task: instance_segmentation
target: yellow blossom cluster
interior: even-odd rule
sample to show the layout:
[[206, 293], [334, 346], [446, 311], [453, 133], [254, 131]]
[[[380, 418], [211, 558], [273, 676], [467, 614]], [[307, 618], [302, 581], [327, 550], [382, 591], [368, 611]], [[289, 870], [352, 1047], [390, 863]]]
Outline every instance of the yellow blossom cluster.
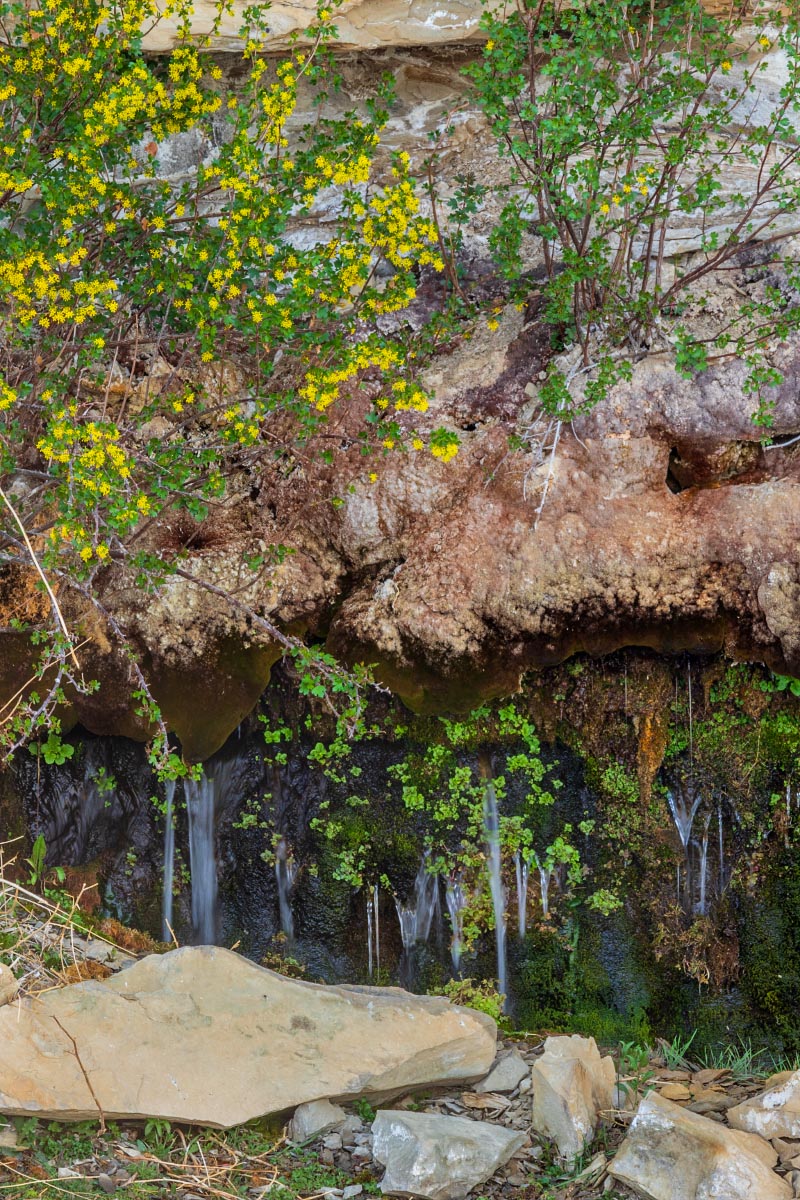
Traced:
[[8, 410], [14, 404], [18, 398], [17, 392], [8, 385], [8, 383], [0, 376], [0, 412]]
[[611, 212], [611, 205], [621, 206], [629, 203], [635, 191], [645, 198], [650, 194], [653, 185], [652, 178], [657, 172], [657, 167], [651, 163], [639, 169], [636, 173], [617, 186], [608, 199], [603, 201], [599, 207], [600, 214], [607, 215]]
[[86, 255], [85, 247], [77, 247], [69, 254], [62, 251], [49, 260], [42, 251], [33, 251], [16, 260], [0, 259], [0, 297], [15, 304], [19, 321], [27, 323], [37, 319], [43, 328], [68, 322], [80, 325], [95, 315], [99, 304], [117, 289], [115, 283], [107, 278], [85, 279], [71, 277], [69, 269], [80, 265]]
[[431, 452], [433, 456], [439, 459], [443, 462], [447, 462], [453, 459], [457, 455], [459, 448], [458, 442], [454, 440], [444, 444], [431, 444]]
[[119, 444], [121, 435], [115, 424], [104, 424], [91, 420], [84, 423], [76, 419], [77, 409], [74, 405], [56, 411], [47, 435], [37, 441], [37, 447], [47, 461], [69, 466], [69, 479], [71, 484], [97, 496], [107, 497], [120, 488], [120, 481], [130, 480], [133, 466], [128, 456]]
[[400, 268], [405, 267], [411, 259], [421, 266], [430, 265], [439, 271], [444, 270], [444, 264], [437, 249], [433, 249], [436, 242], [436, 229], [432, 222], [414, 220], [419, 210], [420, 202], [410, 181], [405, 178], [401, 183], [385, 188], [382, 194], [373, 198], [369, 204], [370, 211], [363, 224], [363, 236], [394, 265]]
[[395, 409], [399, 411], [416, 411], [422, 413], [426, 412], [428, 408], [428, 399], [424, 392], [415, 384], [411, 384], [404, 380], [397, 380], [392, 384], [392, 389], [395, 394]]
[[300, 390], [300, 397], [320, 412], [325, 411], [340, 395], [341, 385], [351, 379], [361, 371], [373, 367], [386, 371], [396, 369], [399, 364], [400, 358], [397, 348], [387, 345], [377, 345], [366, 342], [342, 351], [342, 361], [333, 369], [313, 369], [307, 373], [305, 384]]

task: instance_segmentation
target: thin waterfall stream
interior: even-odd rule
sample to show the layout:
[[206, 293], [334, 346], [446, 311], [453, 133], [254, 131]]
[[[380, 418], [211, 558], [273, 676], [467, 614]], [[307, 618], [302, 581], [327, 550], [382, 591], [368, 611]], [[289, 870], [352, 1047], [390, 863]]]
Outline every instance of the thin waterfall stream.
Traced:
[[162, 935], [164, 942], [172, 942], [174, 938], [173, 929], [173, 899], [174, 877], [175, 840], [174, 801], [176, 786], [175, 780], [168, 780], [165, 784], [165, 818], [163, 892], [162, 913]]
[[294, 921], [291, 898], [297, 875], [297, 867], [294, 859], [289, 850], [285, 838], [281, 836], [278, 841], [275, 851], [275, 871], [278, 895], [280, 923], [283, 932], [290, 940], [294, 940]]
[[495, 789], [492, 782], [487, 780], [484, 793], [484, 823], [488, 853], [487, 862], [494, 917], [497, 959], [498, 989], [502, 996], [507, 996], [506, 930], [506, 900], [501, 871], [502, 867], [499, 816]]
[[218, 799], [227, 776], [226, 767], [215, 764], [197, 780], [187, 778], [184, 782], [188, 823], [191, 884], [191, 906], [193, 937], [197, 944], [215, 944], [217, 937], [218, 905], [218, 885], [215, 838], [215, 822]]

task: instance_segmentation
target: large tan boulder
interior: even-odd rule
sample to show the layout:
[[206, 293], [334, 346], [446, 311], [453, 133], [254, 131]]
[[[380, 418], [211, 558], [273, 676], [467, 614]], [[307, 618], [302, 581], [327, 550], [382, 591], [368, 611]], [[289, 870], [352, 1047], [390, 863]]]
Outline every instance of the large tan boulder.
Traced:
[[774, 1086], [730, 1109], [728, 1113], [729, 1123], [736, 1129], [758, 1134], [765, 1138], [800, 1138], [800, 1070], [777, 1076]]
[[777, 1159], [775, 1151], [759, 1137], [727, 1128], [719, 1123], [689, 1111], [651, 1091], [642, 1101], [625, 1140], [609, 1168], [610, 1175], [629, 1186], [647, 1200], [787, 1200], [793, 1195], [792, 1186], [771, 1169]]
[[0, 1113], [80, 1121], [97, 1115], [98, 1104], [107, 1118], [160, 1118], [226, 1127], [322, 1098], [383, 1097], [409, 1089], [483, 1077], [492, 1064], [496, 1049], [496, 1024], [484, 1014], [454, 1006], [442, 998], [414, 996], [399, 989], [328, 987], [284, 978], [228, 951], [213, 947], [195, 947], [146, 958], [106, 981], [91, 981], [47, 993], [0, 1010]]
[[613, 1107], [613, 1092], [617, 1076], [611, 1057], [601, 1057], [594, 1039], [574, 1035], [547, 1038], [542, 1056], [535, 1063], [532, 1070], [533, 1103], [532, 1124], [536, 1131], [554, 1140], [562, 1157], [571, 1160], [579, 1155], [594, 1136], [600, 1113]]

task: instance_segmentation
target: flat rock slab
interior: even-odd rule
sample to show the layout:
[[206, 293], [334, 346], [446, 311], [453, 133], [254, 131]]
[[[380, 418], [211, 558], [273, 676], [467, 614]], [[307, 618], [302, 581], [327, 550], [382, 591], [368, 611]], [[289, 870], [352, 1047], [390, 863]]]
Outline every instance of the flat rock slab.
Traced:
[[76, 1121], [96, 1117], [97, 1109], [83, 1072], [87, 1073], [98, 1104], [107, 1118], [157, 1118], [227, 1127], [324, 1098], [384, 1097], [418, 1087], [483, 1077], [492, 1064], [496, 1049], [496, 1026], [487, 1015], [455, 1006], [442, 998], [414, 996], [399, 989], [328, 987], [285, 978], [217, 947], [193, 947], [147, 957], [110, 979], [84, 982], [0, 1009], [0, 1113]]
[[426, 1200], [459, 1200], [488, 1179], [528, 1140], [526, 1134], [491, 1124], [457, 1117], [381, 1109], [373, 1124], [373, 1156], [387, 1168], [380, 1187], [385, 1194], [422, 1197]]
[[612, 1177], [626, 1184], [647, 1200], [790, 1200], [793, 1194], [791, 1185], [771, 1169], [778, 1157], [770, 1145], [757, 1136], [729, 1129], [706, 1117], [691, 1112], [655, 1093], [651, 1093], [642, 1100], [624, 1143], [608, 1169]]

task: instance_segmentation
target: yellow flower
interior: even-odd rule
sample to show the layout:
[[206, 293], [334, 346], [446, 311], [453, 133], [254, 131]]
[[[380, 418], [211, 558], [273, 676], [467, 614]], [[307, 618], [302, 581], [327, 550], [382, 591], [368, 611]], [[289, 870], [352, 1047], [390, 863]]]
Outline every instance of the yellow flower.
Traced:
[[614, 205], [619, 205], [620, 203], [620, 197], [617, 193], [612, 196], [612, 201]]
[[490, 52], [494, 47], [495, 43], [491, 38], [485, 44], [485, 49]]
[[723, 72], [729, 72], [732, 68], [732, 63], [728, 60], [724, 60], [720, 65]]
[[423, 442], [419, 437], [412, 439], [412, 445], [413, 449], [418, 451], [423, 449]]
[[92, 556], [92, 549], [88, 546], [84, 546], [80, 552], [80, 556], [83, 561], [87, 562]]
[[376, 482], [378, 478], [378, 476], [376, 472], [371, 472], [369, 475], [369, 481], [372, 483]]
[[600, 207], [600, 211], [603, 215], [607, 215], [610, 211], [610, 207], [609, 204], [604, 202]]
[[95, 553], [102, 560], [106, 559], [109, 555], [109, 549], [105, 544], [101, 543], [97, 545]]
[[487, 322], [487, 326], [490, 331], [496, 331], [499, 327], [499, 323], [496, 319], [492, 319]]
[[758, 41], [759, 46], [765, 49], [769, 47], [771, 43], [768, 37], [762, 34]]

